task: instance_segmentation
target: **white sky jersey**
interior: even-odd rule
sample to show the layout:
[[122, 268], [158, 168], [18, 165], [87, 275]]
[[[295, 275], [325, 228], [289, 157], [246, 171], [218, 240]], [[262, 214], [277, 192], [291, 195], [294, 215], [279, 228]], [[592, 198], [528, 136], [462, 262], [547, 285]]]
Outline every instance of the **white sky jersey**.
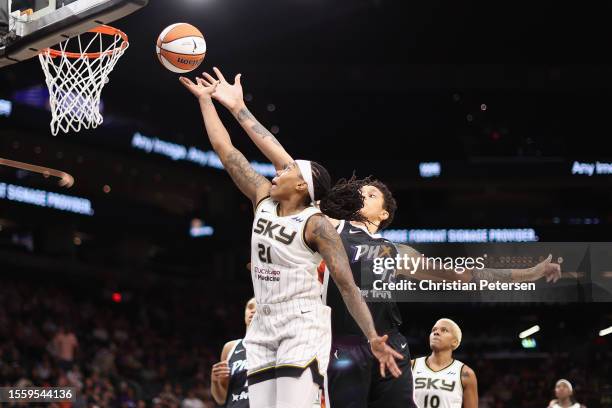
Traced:
[[463, 386], [461, 380], [461, 371], [464, 364], [458, 360], [454, 360], [448, 367], [438, 371], [434, 371], [427, 366], [426, 357], [416, 358], [412, 371], [414, 382], [414, 396], [416, 403], [419, 408], [461, 408], [463, 403]]
[[[557, 403], [555, 403], [551, 405], [551, 408], [565, 408], [563, 407]], [[577, 403], [574, 404], [569, 407], [570, 408], [581, 408], [581, 404]]]
[[315, 207], [307, 207], [298, 214], [282, 217], [277, 215], [278, 203], [269, 198], [262, 200], [256, 209], [252, 232], [251, 263], [251, 271], [255, 297], [258, 304], [266, 304], [283, 302], [295, 299], [320, 299], [322, 287], [318, 279], [317, 267], [321, 261], [320, 255], [309, 248], [304, 240], [304, 230], [307, 220], [313, 215], [321, 212]]

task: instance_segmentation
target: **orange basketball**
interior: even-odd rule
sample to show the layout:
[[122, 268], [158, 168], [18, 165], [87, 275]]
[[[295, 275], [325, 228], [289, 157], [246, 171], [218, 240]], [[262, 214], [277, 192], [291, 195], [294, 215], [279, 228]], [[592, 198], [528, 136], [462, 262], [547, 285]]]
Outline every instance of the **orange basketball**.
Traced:
[[165, 28], [159, 36], [157, 41], [156, 48], [157, 56], [164, 67], [173, 72], [178, 73], [184, 73], [189, 72], [195, 69], [200, 65], [204, 58], [206, 53], [206, 43], [202, 34], [196, 27], [186, 23], [176, 23]]

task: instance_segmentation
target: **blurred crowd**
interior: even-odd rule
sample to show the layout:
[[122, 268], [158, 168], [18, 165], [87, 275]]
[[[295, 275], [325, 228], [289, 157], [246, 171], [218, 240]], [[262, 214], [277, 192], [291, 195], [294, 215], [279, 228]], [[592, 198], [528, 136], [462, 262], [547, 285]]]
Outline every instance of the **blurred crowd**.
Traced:
[[[128, 301], [101, 295], [101, 291], [86, 290], [78, 287], [21, 280], [3, 280], [0, 290], [0, 386], [70, 386], [77, 390], [77, 400], [71, 407], [122, 407], [214, 408], [214, 404], [209, 391], [211, 365], [217, 361], [223, 342], [243, 335], [242, 310], [244, 299], [223, 303], [223, 294], [204, 296], [199, 288], [170, 288], [164, 286], [132, 294]], [[482, 408], [544, 408], [554, 396], [553, 391], [555, 381], [563, 376], [573, 382], [579, 401], [591, 408], [612, 406], [612, 400], [604, 399], [612, 392], [610, 347], [587, 344], [576, 348], [572, 353], [554, 352], [543, 356], [535, 354], [521, 358], [500, 355], [498, 349], [489, 349], [498, 355], [483, 356], [487, 347], [482, 345], [499, 333], [492, 326], [490, 335], [483, 335], [481, 325], [479, 332], [466, 327], [464, 334], [465, 342], [457, 356], [475, 369], [478, 377]], [[407, 327], [407, 336], [416, 355], [427, 353], [428, 327], [412, 330]], [[54, 404], [60, 408], [71, 404]]]
[[589, 408], [612, 407], [612, 382], [609, 362], [604, 362], [598, 366], [590, 364], [582, 360], [566, 355], [553, 355], [547, 358], [541, 359], [492, 360], [484, 359], [478, 360], [475, 369], [480, 382], [480, 408], [507, 408], [511, 407], [532, 408], [547, 408], [549, 401], [555, 398], [554, 389], [556, 381], [563, 378], [569, 379], [574, 388], [575, 400]]
[[[140, 301], [136, 296], [128, 303], [113, 302], [109, 299], [92, 297], [73, 288], [4, 281], [0, 287], [0, 386], [69, 386], [78, 390], [74, 407], [177, 407], [194, 408], [213, 407], [209, 389], [210, 366], [217, 361], [223, 334], [228, 332], [225, 312], [232, 306], [217, 310], [202, 297], [184, 292], [175, 293], [171, 291], [149, 292]], [[237, 311], [234, 315], [239, 316], [234, 326], [243, 327], [241, 311]]]

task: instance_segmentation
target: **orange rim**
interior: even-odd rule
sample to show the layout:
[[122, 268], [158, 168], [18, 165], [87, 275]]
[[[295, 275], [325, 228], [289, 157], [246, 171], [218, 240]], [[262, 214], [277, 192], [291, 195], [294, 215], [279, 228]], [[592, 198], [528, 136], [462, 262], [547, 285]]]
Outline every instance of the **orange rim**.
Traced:
[[88, 31], [91, 33], [98, 33], [111, 36], [119, 35], [123, 40], [120, 46], [103, 52], [87, 53], [65, 52], [51, 48], [42, 49], [41, 53], [47, 53], [52, 57], [59, 57], [63, 56], [67, 58], [78, 59], [83, 57], [91, 59], [99, 58], [102, 56], [111, 55], [119, 49], [124, 49], [128, 47], [128, 36], [122, 31], [113, 27], [105, 25], [101, 25]]

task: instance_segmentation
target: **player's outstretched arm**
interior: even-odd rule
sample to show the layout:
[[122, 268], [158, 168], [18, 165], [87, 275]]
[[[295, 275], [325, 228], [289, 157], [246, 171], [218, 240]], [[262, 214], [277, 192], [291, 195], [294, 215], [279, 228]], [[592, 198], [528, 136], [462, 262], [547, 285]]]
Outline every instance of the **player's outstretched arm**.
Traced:
[[[419, 251], [407, 245], [399, 244], [395, 244], [399, 255], [403, 260], [405, 255], [408, 260], [405, 266], [402, 260], [402, 268], [396, 269], [396, 274], [420, 280], [431, 280], [435, 281], [452, 280], [459, 280], [468, 282], [472, 279], [471, 271], [467, 270], [464, 274], [459, 274], [451, 269], [437, 269], [425, 268], [422, 263], [427, 259]], [[413, 265], [419, 262], [417, 268]]]
[[396, 377], [401, 376], [401, 372], [394, 359], [403, 359], [402, 355], [398, 353], [386, 344], [387, 336], [378, 337], [370, 311], [362, 296], [360, 291], [355, 282], [349, 265], [347, 256], [339, 236], [331, 224], [322, 216], [316, 215], [309, 218], [305, 233], [306, 242], [318, 251], [323, 258], [343, 298], [348, 310], [370, 342], [373, 353], [379, 361], [381, 374], [384, 378], [386, 368]]
[[[247, 108], [243, 98], [243, 92], [241, 84], [241, 74], [237, 74], [234, 80], [234, 84], [229, 84], [217, 67], [212, 68], [217, 76], [217, 80], [211, 75], [207, 73], [203, 73], [204, 78], [210, 81], [218, 81], [218, 85], [212, 97], [223, 105], [231, 112], [259, 149], [273, 164], [277, 170], [281, 170], [289, 164], [294, 162], [294, 160], [275, 137], [262, 125], [257, 120]], [[335, 228], [339, 225], [339, 221], [326, 216]]]
[[225, 343], [221, 353], [220, 361], [213, 365], [211, 371], [211, 394], [218, 405], [224, 405], [227, 398], [230, 373], [230, 369], [228, 363], [228, 357], [231, 350], [237, 342], [236, 340]]
[[461, 377], [463, 386], [463, 408], [478, 408], [478, 397], [477, 380], [476, 376], [474, 372], [471, 368], [466, 365], [462, 367]]
[[219, 157], [224, 167], [231, 177], [238, 188], [255, 204], [269, 194], [271, 183], [264, 177], [256, 172], [241, 152], [233, 146], [229, 134], [220, 119], [212, 101], [212, 95], [219, 83], [215, 82], [208, 82], [200, 78], [196, 78], [196, 84], [184, 77], [179, 77], [180, 82], [198, 99], [207, 133], [212, 146]]
[[243, 92], [241, 84], [241, 74], [236, 75], [233, 85], [229, 83], [218, 68], [214, 67], [214, 72], [217, 77], [216, 79], [211, 75], [207, 73], [203, 73], [204, 78], [208, 81], [218, 81], [218, 85], [212, 97], [218, 101], [230, 111], [260, 150], [273, 164], [278, 171], [294, 161], [274, 135], [261, 124], [247, 108], [243, 98]]
[[547, 258], [533, 267], [521, 269], [494, 269], [490, 268], [474, 269], [470, 272], [475, 280], [481, 280], [507, 282], [531, 282], [536, 281], [542, 278], [546, 278], [546, 281], [554, 283], [560, 279], [561, 275], [561, 268], [559, 264], [552, 262], [552, 256], [550, 253]]
[[[497, 269], [493, 268], [473, 269], [467, 269], [460, 274], [451, 269], [440, 268], [435, 266], [429, 267], [426, 262], [427, 258], [422, 255], [419, 251], [407, 245], [399, 244], [395, 244], [398, 250], [400, 257], [406, 256], [409, 260], [414, 260], [415, 262], [408, 261], [408, 268], [397, 269], [397, 274], [421, 280], [427, 279], [436, 281], [449, 280], [461, 280], [467, 282], [473, 280], [471, 279], [504, 282], [530, 282], [545, 277], [548, 282], [556, 282], [561, 276], [560, 264], [552, 263], [552, 255], [543, 261], [531, 268], [519, 269]], [[413, 267], [418, 261], [418, 268]]]

